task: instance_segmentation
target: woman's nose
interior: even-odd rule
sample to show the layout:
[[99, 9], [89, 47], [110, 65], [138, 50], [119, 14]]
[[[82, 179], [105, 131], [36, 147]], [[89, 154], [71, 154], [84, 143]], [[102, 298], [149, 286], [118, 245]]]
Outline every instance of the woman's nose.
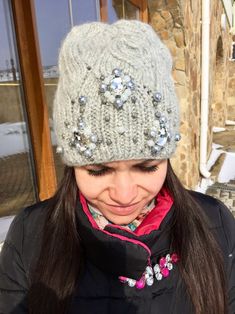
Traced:
[[110, 195], [110, 198], [116, 203], [125, 206], [133, 203], [138, 200], [137, 199], [137, 185], [133, 178], [132, 178], [131, 174], [127, 173], [116, 173], [109, 191]]

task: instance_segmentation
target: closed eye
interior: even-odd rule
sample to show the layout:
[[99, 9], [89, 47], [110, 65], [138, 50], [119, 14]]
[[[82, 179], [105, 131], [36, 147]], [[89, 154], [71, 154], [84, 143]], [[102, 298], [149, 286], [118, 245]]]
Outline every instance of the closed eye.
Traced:
[[[101, 167], [103, 168], [93, 169], [87, 169], [88, 174], [94, 176], [101, 176], [112, 172], [114, 169], [107, 167]], [[140, 165], [136, 165], [132, 167], [137, 170], [145, 173], [149, 173], [157, 171], [160, 168], [156, 165], [148, 166]]]

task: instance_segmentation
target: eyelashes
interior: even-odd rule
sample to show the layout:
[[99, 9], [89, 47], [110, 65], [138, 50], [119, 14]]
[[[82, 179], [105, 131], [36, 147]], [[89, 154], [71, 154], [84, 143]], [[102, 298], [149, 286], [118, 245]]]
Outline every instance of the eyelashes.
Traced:
[[[106, 174], [108, 174], [112, 172], [112, 170], [113, 169], [104, 167], [104, 168], [99, 169], [95, 170], [91, 169], [87, 169], [88, 174], [92, 176], [102, 176]], [[151, 173], [156, 171], [160, 168], [156, 165], [152, 165], [154, 166], [147, 166], [149, 167], [143, 166], [135, 166], [136, 169], [141, 172], [146, 173]]]

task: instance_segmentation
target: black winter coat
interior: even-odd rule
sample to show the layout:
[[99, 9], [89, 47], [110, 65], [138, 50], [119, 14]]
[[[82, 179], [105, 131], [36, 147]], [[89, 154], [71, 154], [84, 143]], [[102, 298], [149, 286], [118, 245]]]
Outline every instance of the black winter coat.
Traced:
[[[130, 278], [139, 278], [144, 271], [149, 255], [142, 245], [121, 240], [114, 235], [118, 235], [139, 241], [152, 250], [150, 258], [152, 265], [158, 263], [160, 257], [170, 253], [170, 233], [168, 228], [174, 209], [174, 204], [157, 231], [153, 230], [150, 234], [137, 237], [125, 231], [110, 226], [106, 230], [109, 234], [93, 228], [79, 202], [78, 207], [78, 226], [86, 254], [86, 263], [84, 272], [72, 299], [70, 314], [166, 314], [170, 313], [183, 314], [193, 313], [192, 307], [180, 278], [176, 263], [170, 273], [169, 277], [154, 282], [153, 286], [147, 286], [143, 289], [139, 290], [119, 281], [118, 276], [123, 275]], [[12, 313], [19, 314], [28, 313], [27, 304], [27, 294], [29, 287], [29, 269], [36, 260], [38, 255], [41, 239], [41, 232], [45, 219], [47, 200], [25, 209], [15, 218], [10, 228], [0, 256], [0, 314], [7, 314]], [[193, 193], [209, 218], [211, 228], [224, 254], [225, 266], [229, 283], [229, 314], [235, 314], [235, 221], [228, 209], [220, 202], [208, 196], [197, 193]], [[181, 285], [181, 290], [177, 288]]]

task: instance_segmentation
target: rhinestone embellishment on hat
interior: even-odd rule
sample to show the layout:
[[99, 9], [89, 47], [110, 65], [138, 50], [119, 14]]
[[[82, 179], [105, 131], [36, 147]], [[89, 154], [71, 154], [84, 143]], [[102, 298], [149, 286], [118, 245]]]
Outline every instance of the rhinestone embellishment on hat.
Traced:
[[[154, 158], [162, 152], [167, 145], [173, 145], [169, 142], [173, 141], [178, 142], [181, 138], [180, 134], [174, 133], [169, 128], [170, 121], [174, 116], [173, 106], [165, 98], [165, 94], [162, 94], [161, 90], [151, 90], [145, 85], [140, 85], [128, 74], [122, 69], [118, 68], [114, 68], [109, 76], [102, 75], [98, 78], [99, 82], [98, 92], [103, 105], [113, 105], [115, 109], [119, 112], [121, 118], [131, 109], [130, 116], [134, 124], [138, 122], [138, 117], [142, 117], [138, 110], [146, 103], [152, 103], [153, 115], [153, 120], [147, 124], [147, 128], [144, 131], [144, 145], [139, 148], [141, 153], [148, 149]], [[89, 98], [85, 95], [81, 95], [76, 99], [71, 99], [72, 108], [79, 105], [79, 120], [75, 122], [75, 127], [70, 122], [64, 121], [65, 128], [69, 130], [70, 134], [68, 139], [70, 147], [77, 151], [81, 155], [87, 159], [93, 160], [94, 151], [101, 142], [96, 135], [92, 131], [90, 126], [85, 124], [84, 115]], [[113, 129], [120, 136], [124, 138], [129, 135], [129, 128], [123, 126], [120, 121]], [[108, 106], [105, 109], [104, 120], [106, 124], [110, 124], [112, 113], [112, 108]], [[104, 142], [107, 146], [111, 146], [114, 141], [110, 138], [104, 138]], [[138, 138], [135, 134], [130, 138], [134, 144], [138, 144]], [[60, 146], [57, 149], [57, 153], [64, 154], [64, 148]], [[146, 100], [140, 103], [139, 94]], [[62, 139], [66, 139], [65, 134]]]
[[117, 109], [121, 109], [125, 103], [129, 98], [132, 94], [132, 93], [135, 89], [135, 85], [131, 77], [123, 72], [121, 69], [116, 68], [112, 71], [112, 75], [105, 77], [103, 75], [100, 77], [101, 83], [99, 88], [99, 92], [103, 95], [103, 103], [112, 103]]
[[77, 152], [81, 155], [82, 155], [88, 159], [91, 159], [96, 148], [97, 147], [98, 139], [97, 135], [92, 132], [89, 126], [86, 125], [83, 119], [83, 117], [84, 109], [86, 105], [88, 100], [87, 97], [82, 95], [78, 98], [78, 102], [80, 106], [80, 118], [77, 122], [77, 126], [73, 128], [72, 132], [72, 136], [69, 143], [72, 148], [76, 149]]
[[142, 276], [139, 280], [135, 280], [127, 277], [120, 276], [119, 279], [122, 283], [127, 283], [129, 287], [135, 287], [138, 289], [143, 289], [146, 285], [148, 286], [152, 286], [155, 278], [158, 282], [159, 281], [169, 276], [170, 272], [174, 267], [173, 265], [177, 263], [179, 260], [178, 254], [174, 253], [172, 255], [168, 254], [164, 257], [160, 258], [159, 263], [154, 266], [154, 267], [150, 266], [150, 265], [146, 267], [145, 271]]

